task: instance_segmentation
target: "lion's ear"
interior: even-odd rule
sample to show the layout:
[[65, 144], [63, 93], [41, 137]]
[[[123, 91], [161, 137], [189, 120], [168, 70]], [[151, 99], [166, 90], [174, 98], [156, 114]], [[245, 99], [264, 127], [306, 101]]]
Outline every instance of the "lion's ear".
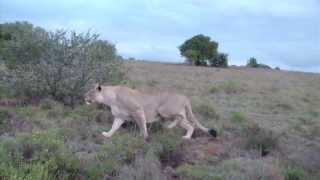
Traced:
[[96, 89], [99, 91], [103, 90], [102, 89], [101, 85], [98, 85]]
[[98, 83], [97, 82], [94, 86], [95, 89], [99, 91], [101, 91], [101, 89], [102, 89], [100, 84]]

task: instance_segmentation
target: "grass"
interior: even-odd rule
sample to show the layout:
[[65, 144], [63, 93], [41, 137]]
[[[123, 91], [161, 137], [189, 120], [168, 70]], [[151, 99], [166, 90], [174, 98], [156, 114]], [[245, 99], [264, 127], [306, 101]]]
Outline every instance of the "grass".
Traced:
[[[100, 132], [110, 130], [112, 119], [110, 112], [104, 107], [80, 105], [72, 109], [50, 99], [46, 99], [37, 104], [12, 106], [0, 104], [0, 179], [18, 179], [24, 177], [31, 179], [99, 179], [105, 178], [124, 179], [128, 177], [135, 179], [165, 179], [164, 175], [169, 178], [192, 179], [290, 179], [316, 177], [315, 169], [319, 169], [320, 161], [315, 154], [320, 150], [316, 145], [319, 141], [319, 122], [320, 92], [318, 91], [320, 82], [318, 74], [299, 73], [278, 71], [265, 71], [257, 69], [227, 69], [207, 68], [140, 62], [126, 62], [126, 66], [131, 67], [128, 73], [129, 80], [125, 83], [138, 89], [150, 89], [163, 90], [182, 93], [191, 99], [194, 113], [201, 123], [210, 127], [218, 127], [219, 135], [217, 139], [204, 135], [187, 141], [181, 138], [186, 131], [178, 127], [168, 130], [157, 124], [152, 125], [149, 129], [151, 141], [147, 143], [143, 141], [136, 126], [129, 126], [122, 128], [110, 139], [104, 138]], [[286, 168], [286, 166], [297, 167], [292, 165], [296, 165], [300, 168]], [[255, 156], [255, 152], [259, 152], [259, 157]]]
[[237, 124], [243, 124], [247, 122], [248, 120], [248, 118], [246, 114], [242, 112], [232, 112], [231, 114], [231, 118], [232, 122], [236, 123]]
[[220, 84], [219, 89], [220, 89], [227, 94], [234, 94], [238, 93], [242, 91], [241, 84], [240, 86], [239, 82], [232, 80], [228, 80], [230, 81], [224, 81], [224, 82]]
[[236, 159], [231, 159], [224, 161], [217, 165], [204, 164], [186, 165], [180, 166], [177, 171], [182, 179], [198, 180], [207, 179], [213, 180], [232, 179], [246, 180], [247, 179], [283, 179], [283, 175], [281, 174], [281, 170], [279, 170], [279, 164], [274, 160], [266, 160], [260, 159], [253, 160], [242, 158], [234, 158]]

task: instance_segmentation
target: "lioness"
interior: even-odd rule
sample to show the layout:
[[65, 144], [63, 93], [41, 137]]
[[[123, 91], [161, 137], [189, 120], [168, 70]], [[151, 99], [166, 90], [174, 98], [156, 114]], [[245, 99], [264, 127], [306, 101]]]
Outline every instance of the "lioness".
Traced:
[[185, 96], [178, 94], [165, 93], [149, 94], [145, 94], [130, 88], [122, 86], [103, 86], [97, 84], [95, 87], [85, 94], [85, 104], [98, 103], [104, 104], [110, 107], [114, 119], [111, 130], [101, 133], [106, 137], [111, 137], [125, 121], [135, 121], [138, 125], [141, 132], [146, 139], [148, 135], [146, 124], [154, 122], [160, 119], [165, 120], [171, 120], [169, 125], [165, 126], [168, 128], [172, 128], [178, 125], [187, 130], [186, 135], [182, 138], [190, 139], [196, 127], [207, 133], [215, 137], [217, 133], [214, 129], [209, 129], [200, 124], [198, 120], [195, 118], [191, 108], [190, 100]]

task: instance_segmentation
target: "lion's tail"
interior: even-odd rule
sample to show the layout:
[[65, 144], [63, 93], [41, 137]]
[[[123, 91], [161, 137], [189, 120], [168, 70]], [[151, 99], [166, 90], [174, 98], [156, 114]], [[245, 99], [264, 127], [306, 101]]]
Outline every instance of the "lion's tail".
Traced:
[[216, 130], [207, 128], [202, 125], [197, 119], [194, 115], [192, 111], [191, 104], [189, 101], [186, 106], [186, 111], [188, 118], [189, 119], [194, 123], [195, 123], [198, 128], [214, 137], [218, 136], [217, 135], [217, 134]]

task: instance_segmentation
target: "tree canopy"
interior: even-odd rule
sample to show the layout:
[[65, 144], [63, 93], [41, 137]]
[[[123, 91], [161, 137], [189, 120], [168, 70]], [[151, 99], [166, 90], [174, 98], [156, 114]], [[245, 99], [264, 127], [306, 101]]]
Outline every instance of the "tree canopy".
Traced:
[[214, 41], [209, 37], [201, 34], [199, 34], [187, 40], [179, 47], [180, 53], [183, 57], [185, 57], [187, 62], [193, 65], [207, 65], [207, 60], [208, 60], [216, 56], [218, 53], [217, 48], [218, 50], [218, 43]]

